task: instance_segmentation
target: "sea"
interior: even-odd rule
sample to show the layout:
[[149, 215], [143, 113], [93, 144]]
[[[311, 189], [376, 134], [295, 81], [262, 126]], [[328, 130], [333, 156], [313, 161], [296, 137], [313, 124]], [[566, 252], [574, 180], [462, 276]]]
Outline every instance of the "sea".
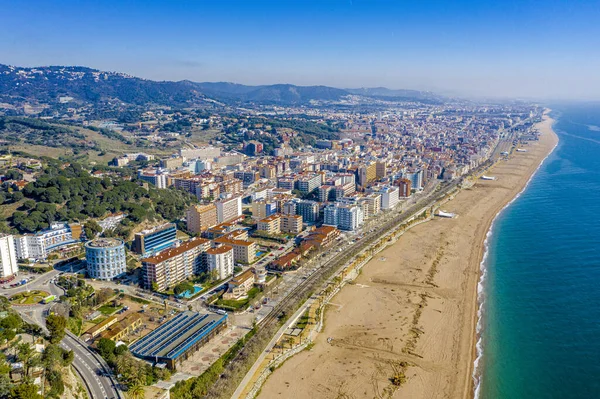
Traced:
[[600, 398], [600, 103], [549, 104], [555, 121], [554, 128], [561, 141], [542, 164], [523, 192], [497, 216], [487, 238], [487, 252], [482, 265], [483, 278], [479, 288], [481, 306], [475, 377], [476, 397], [480, 399], [571, 398]]

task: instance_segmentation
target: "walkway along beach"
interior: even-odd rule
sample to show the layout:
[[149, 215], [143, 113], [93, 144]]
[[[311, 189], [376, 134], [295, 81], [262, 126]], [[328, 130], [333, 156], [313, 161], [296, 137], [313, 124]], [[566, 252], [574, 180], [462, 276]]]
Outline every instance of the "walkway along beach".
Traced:
[[[544, 158], [552, 151], [558, 140], [552, 129], [552, 121], [547, 115], [538, 127], [542, 134], [539, 141], [528, 143], [526, 152], [512, 152], [507, 161], [501, 160], [486, 173], [495, 176], [496, 180], [477, 180], [471, 188], [461, 190], [454, 199], [444, 204], [444, 211], [459, 214], [458, 218], [437, 218], [408, 230], [398, 241], [378, 254], [365, 265], [353, 284], [346, 285], [332, 300], [326, 310], [324, 331], [317, 336], [312, 350], [301, 352], [288, 360], [270, 376], [260, 392], [259, 398], [331, 398], [396, 397], [419, 398], [470, 398], [474, 394], [473, 361], [477, 356], [475, 343], [478, 305], [477, 287], [480, 277], [480, 266], [485, 250], [484, 241], [494, 218], [502, 208], [521, 192]], [[400, 387], [391, 383], [391, 377], [402, 374], [407, 378]]]

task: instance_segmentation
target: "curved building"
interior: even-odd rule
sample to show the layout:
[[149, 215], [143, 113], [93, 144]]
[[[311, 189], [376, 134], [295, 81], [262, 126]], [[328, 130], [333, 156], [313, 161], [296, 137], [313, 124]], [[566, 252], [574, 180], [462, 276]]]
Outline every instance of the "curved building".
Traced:
[[124, 245], [122, 240], [114, 238], [99, 238], [94, 240], [88, 241], [85, 245], [88, 277], [103, 280], [110, 280], [125, 273], [126, 271], [126, 259]]

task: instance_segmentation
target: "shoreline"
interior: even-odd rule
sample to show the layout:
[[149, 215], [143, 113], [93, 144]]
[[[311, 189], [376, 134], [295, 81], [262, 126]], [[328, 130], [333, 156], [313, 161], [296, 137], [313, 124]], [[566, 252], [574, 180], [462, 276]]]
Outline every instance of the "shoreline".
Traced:
[[[292, 393], [298, 398], [357, 397], [380, 397], [385, 390], [387, 397], [436, 398], [474, 397], [474, 376], [478, 337], [477, 330], [480, 311], [478, 288], [484, 270], [481, 266], [487, 251], [485, 242], [490, 233], [497, 215], [522, 193], [554, 146], [557, 137], [552, 131], [547, 111], [541, 124], [550, 124], [550, 134], [540, 128], [543, 138], [529, 144], [530, 152], [512, 154], [508, 162], [499, 161], [490, 169], [500, 177], [495, 181], [477, 180], [472, 188], [462, 190], [446, 205], [461, 216], [456, 219], [437, 218], [412, 229], [396, 242], [378, 254], [364, 267], [360, 276], [336, 295], [327, 307], [325, 329], [316, 337], [313, 349], [293, 356], [272, 374], [263, 386], [260, 397], [288, 397]], [[389, 386], [389, 369], [393, 362], [405, 363], [406, 382], [400, 388]]]
[[485, 286], [487, 271], [487, 263], [489, 251], [489, 240], [494, 234], [495, 223], [502, 214], [506, 210], [521, 197], [546, 161], [553, 154], [559, 143], [558, 137], [552, 126], [557, 121], [549, 116], [551, 109], [545, 108], [543, 121], [537, 124], [538, 128], [543, 133], [553, 135], [556, 141], [554, 145], [546, 155], [542, 158], [537, 167], [529, 177], [525, 184], [519, 192], [496, 213], [490, 224], [483, 243], [483, 253], [481, 258], [479, 278], [476, 291], [477, 309], [475, 320], [475, 327], [473, 330], [473, 356], [471, 376], [472, 387], [469, 391], [468, 397], [479, 398], [481, 386], [482, 368], [481, 362], [484, 356], [483, 337], [483, 320], [485, 308]]

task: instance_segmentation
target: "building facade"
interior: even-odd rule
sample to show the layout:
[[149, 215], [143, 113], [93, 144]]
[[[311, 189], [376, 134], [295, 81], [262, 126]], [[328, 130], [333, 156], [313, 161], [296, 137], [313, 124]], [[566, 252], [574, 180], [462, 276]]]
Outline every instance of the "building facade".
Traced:
[[42, 260], [46, 259], [49, 253], [80, 241], [82, 232], [82, 227], [78, 224], [69, 224], [65, 222], [53, 222], [48, 228], [32, 234], [28, 234], [16, 238], [15, 243], [17, 258], [21, 259]]
[[133, 251], [143, 256], [147, 256], [172, 246], [177, 242], [177, 230], [175, 224], [172, 223], [168, 223], [157, 227], [140, 232], [135, 234], [133, 246]]
[[193, 238], [178, 246], [161, 252], [154, 256], [142, 259], [142, 267], [143, 283], [145, 287], [163, 291], [171, 288], [195, 274], [199, 274], [205, 269], [202, 254], [210, 248], [210, 241], [202, 238]]
[[217, 222], [222, 223], [230, 221], [236, 219], [242, 215], [242, 208], [241, 197], [234, 197], [232, 198], [224, 199], [216, 201], [217, 217]]
[[0, 278], [4, 279], [5, 278], [19, 274], [18, 273], [18, 268], [14, 236], [5, 234], [0, 234]]
[[218, 280], [222, 280], [232, 275], [233, 275], [234, 261], [233, 248], [227, 245], [223, 245], [218, 247], [208, 249], [204, 254], [207, 271]]
[[217, 217], [217, 207], [213, 204], [208, 204], [206, 205], [193, 205], [188, 209], [186, 219], [188, 232], [196, 233], [201, 233], [218, 224]]
[[126, 272], [126, 260], [124, 244], [122, 240], [114, 238], [100, 238], [90, 241], [85, 244], [87, 268], [88, 277], [103, 280], [110, 280], [122, 275]]

